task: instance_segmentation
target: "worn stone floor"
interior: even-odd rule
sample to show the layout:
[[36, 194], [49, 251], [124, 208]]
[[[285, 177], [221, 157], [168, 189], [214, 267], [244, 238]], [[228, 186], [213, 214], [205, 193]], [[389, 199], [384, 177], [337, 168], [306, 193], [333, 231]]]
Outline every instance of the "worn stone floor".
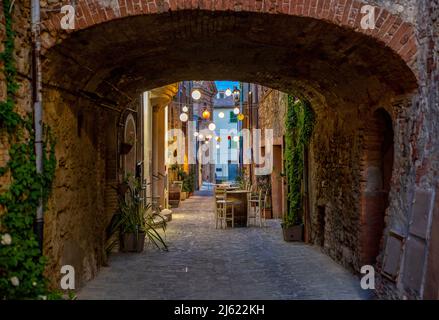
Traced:
[[370, 295], [360, 288], [360, 280], [311, 245], [283, 242], [279, 221], [270, 219], [265, 228], [250, 227], [223, 230], [215, 229], [212, 198], [204, 191], [184, 201], [179, 209], [174, 209], [173, 220], [168, 225], [166, 238], [170, 248], [169, 252], [161, 252], [150, 246], [141, 254], [115, 254], [110, 258], [110, 267], [103, 267], [96, 278], [89, 282], [78, 294], [78, 299], [265, 299], [365, 299]]

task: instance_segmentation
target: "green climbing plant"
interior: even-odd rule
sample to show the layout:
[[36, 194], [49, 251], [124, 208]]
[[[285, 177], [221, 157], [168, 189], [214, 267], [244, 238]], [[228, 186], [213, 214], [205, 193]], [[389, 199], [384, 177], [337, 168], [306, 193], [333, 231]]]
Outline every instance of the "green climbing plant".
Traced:
[[315, 120], [314, 114], [309, 102], [305, 100], [297, 99], [289, 94], [288, 98], [287, 113], [285, 123], [286, 132], [285, 135], [285, 145], [286, 177], [288, 188], [287, 198], [288, 206], [288, 211], [284, 216], [283, 223], [285, 227], [303, 224], [302, 188], [303, 178], [303, 160], [305, 147], [309, 144], [311, 138]]
[[5, 101], [0, 102], [0, 135], [7, 138], [9, 147], [8, 154], [9, 159], [4, 167], [0, 167], [0, 177], [7, 186], [1, 185], [0, 202], [0, 300], [7, 299], [43, 299], [60, 298], [59, 294], [48, 289], [48, 283], [43, 274], [47, 258], [41, 255], [36, 237], [33, 230], [36, 211], [41, 196], [45, 205], [50, 194], [56, 166], [55, 149], [55, 140], [48, 126], [44, 126], [43, 163], [43, 174], [37, 174], [34, 150], [34, 132], [32, 114], [22, 116], [15, 111], [16, 94], [18, 87], [14, 57], [14, 34], [12, 26], [12, 16], [10, 12], [11, 0], [3, 0], [6, 32], [6, 39], [4, 43], [4, 50], [0, 55], [6, 82], [7, 96]]

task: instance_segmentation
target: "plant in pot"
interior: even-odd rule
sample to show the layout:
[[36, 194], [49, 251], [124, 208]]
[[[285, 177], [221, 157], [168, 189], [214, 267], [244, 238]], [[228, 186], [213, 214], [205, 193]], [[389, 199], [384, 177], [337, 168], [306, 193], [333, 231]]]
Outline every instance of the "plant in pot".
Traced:
[[304, 161], [305, 148], [309, 145], [313, 130], [315, 118], [311, 107], [308, 101], [298, 99], [292, 96], [288, 96], [288, 103], [285, 124], [286, 131], [285, 136], [285, 174], [288, 187], [287, 206], [288, 210], [283, 217], [282, 227], [285, 241], [301, 241], [303, 237], [303, 202], [302, 195], [303, 189]]
[[144, 206], [140, 193], [140, 189], [138, 181], [130, 182], [127, 192], [123, 195], [119, 195], [118, 210], [112, 219], [107, 229], [107, 243], [106, 250], [108, 255], [118, 243], [121, 251], [127, 252], [142, 252], [144, 248], [145, 238], [148, 238], [157, 248], [167, 250], [167, 246], [163, 238], [160, 234], [157, 229], [160, 228], [165, 232], [166, 228], [166, 220], [160, 214], [156, 213], [152, 214], [151, 204]]
[[185, 174], [185, 177], [184, 177], [182, 190], [186, 193], [187, 197], [193, 193], [195, 188], [194, 182], [195, 179], [193, 171], [191, 170], [189, 174]]
[[304, 226], [300, 219], [293, 214], [284, 214], [283, 218], [283, 222], [281, 223], [282, 227], [283, 234], [284, 240], [289, 242], [292, 241], [302, 241], [303, 239], [303, 234]]

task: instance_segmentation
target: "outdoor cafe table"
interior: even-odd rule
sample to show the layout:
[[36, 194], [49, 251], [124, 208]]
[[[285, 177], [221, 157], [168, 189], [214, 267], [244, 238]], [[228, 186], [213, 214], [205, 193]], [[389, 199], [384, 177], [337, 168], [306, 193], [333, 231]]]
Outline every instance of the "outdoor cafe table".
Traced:
[[246, 227], [247, 225], [247, 195], [252, 191], [245, 190], [233, 189], [231, 190], [227, 189], [227, 200], [235, 200], [239, 201], [239, 205], [238, 203], [234, 204], [234, 226], [237, 227]]

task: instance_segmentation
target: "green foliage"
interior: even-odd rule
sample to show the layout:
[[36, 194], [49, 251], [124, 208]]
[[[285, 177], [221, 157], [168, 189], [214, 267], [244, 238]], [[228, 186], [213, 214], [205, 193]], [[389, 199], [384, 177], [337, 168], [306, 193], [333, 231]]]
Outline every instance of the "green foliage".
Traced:
[[129, 233], [135, 233], [137, 237], [139, 232], [144, 232], [153, 245], [160, 249], [167, 251], [168, 247], [166, 243], [160, 234], [157, 229], [160, 226], [165, 233], [166, 229], [166, 220], [158, 213], [152, 213], [150, 204], [144, 206], [141, 196], [140, 180], [134, 178], [129, 181], [128, 187], [125, 194], [119, 194], [118, 204], [118, 210], [113, 217], [107, 230], [107, 254], [109, 254], [114, 247], [119, 241], [118, 239], [120, 234]]
[[4, 52], [0, 53], [0, 59], [3, 63], [4, 66], [3, 71], [6, 79], [7, 93], [7, 100], [0, 102], [0, 125], [7, 128], [11, 132], [20, 122], [20, 116], [14, 112], [14, 96], [18, 88], [18, 85], [15, 79], [16, 75], [16, 70], [13, 57], [14, 51], [14, 32], [12, 26], [12, 19], [11, 14], [8, 9], [11, 3], [11, 0], [4, 0], [3, 3], [4, 16], [5, 16], [6, 39], [4, 42]]
[[191, 166], [189, 173], [190, 174], [185, 174], [183, 181], [183, 184], [182, 191], [187, 192], [194, 192], [195, 190], [195, 169]]
[[41, 255], [33, 229], [36, 211], [42, 196], [44, 205], [49, 197], [56, 167], [55, 148], [55, 142], [48, 127], [44, 128], [44, 144], [43, 173], [37, 175], [34, 150], [34, 132], [31, 115], [24, 118], [14, 111], [15, 101], [15, 94], [18, 88], [15, 78], [16, 72], [13, 56], [14, 48], [14, 33], [12, 29], [12, 18], [9, 12], [11, 0], [4, 0], [3, 5], [6, 24], [6, 32], [5, 51], [0, 54], [0, 58], [3, 62], [7, 88], [7, 98], [5, 102], [0, 102], [0, 127], [9, 133], [9, 160], [5, 167], [0, 168], [0, 176], [8, 174], [11, 178], [11, 183], [8, 188], [0, 194], [0, 237], [2, 241], [0, 245], [0, 299], [51, 299], [60, 298], [59, 294], [48, 290], [47, 281], [43, 275], [46, 259]]
[[305, 147], [308, 145], [311, 138], [314, 125], [314, 114], [308, 102], [303, 100], [296, 99], [292, 96], [288, 96], [288, 105], [285, 126], [286, 128], [285, 143], [286, 176], [288, 187], [288, 193], [287, 197], [288, 203], [288, 212], [284, 216], [284, 226], [289, 226], [302, 224], [303, 211], [302, 198], [303, 166], [303, 159]]

